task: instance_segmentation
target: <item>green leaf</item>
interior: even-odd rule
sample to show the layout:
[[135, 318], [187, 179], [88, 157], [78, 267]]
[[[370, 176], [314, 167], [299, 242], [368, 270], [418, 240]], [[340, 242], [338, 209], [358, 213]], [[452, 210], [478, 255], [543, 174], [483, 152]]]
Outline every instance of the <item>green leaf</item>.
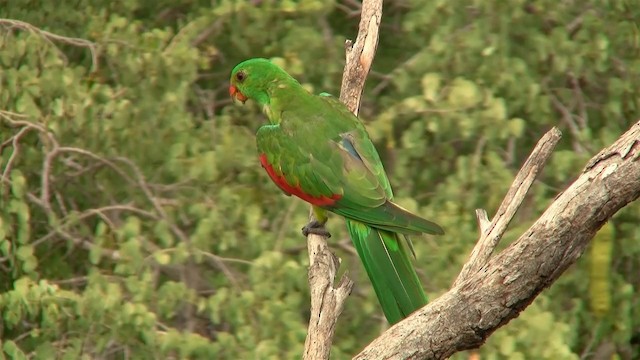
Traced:
[[31, 95], [25, 92], [19, 97], [16, 101], [15, 107], [17, 112], [27, 115], [32, 118], [36, 119], [40, 117], [41, 113], [39, 108], [34, 101]]
[[[5, 229], [5, 226], [3, 218], [0, 215], [0, 242], [5, 240], [7, 236], [7, 233]], [[8, 227], [8, 224], [7, 225]]]
[[481, 98], [478, 87], [471, 81], [461, 78], [456, 78], [451, 85], [451, 89], [448, 95], [447, 100], [453, 108], [466, 109], [476, 105], [480, 102]]
[[440, 74], [436, 73], [428, 73], [423, 76], [421, 82], [422, 87], [423, 91], [423, 96], [427, 101], [431, 102], [435, 102], [438, 98], [442, 79]]
[[24, 352], [18, 347], [14, 341], [10, 340], [4, 340], [3, 343], [3, 350], [11, 359], [16, 360], [26, 360], [28, 359]]
[[11, 187], [12, 193], [17, 199], [21, 199], [24, 197], [26, 185], [26, 179], [23, 175], [21, 171], [17, 169], [11, 170]]
[[12, 246], [10, 241], [6, 239], [2, 239], [4, 240], [0, 240], [0, 253], [4, 256], [6, 256], [10, 254]]
[[17, 258], [23, 261], [32, 257], [34, 249], [32, 245], [20, 245], [15, 253]]
[[58, 98], [53, 101], [51, 108], [52, 111], [55, 116], [62, 116], [64, 113], [64, 104], [63, 102], [64, 100], [60, 98]]
[[526, 123], [523, 119], [517, 118], [513, 118], [508, 121], [507, 126], [509, 133], [517, 138], [522, 137], [523, 134], [526, 127]]
[[171, 259], [171, 255], [165, 252], [156, 252], [155, 254], [154, 252], [154, 257], [157, 263], [161, 265], [166, 265], [170, 263]]
[[100, 263], [101, 258], [103, 251], [102, 252], [102, 247], [97, 244], [93, 246], [92, 245], [89, 251], [89, 260], [92, 264], [97, 265]]

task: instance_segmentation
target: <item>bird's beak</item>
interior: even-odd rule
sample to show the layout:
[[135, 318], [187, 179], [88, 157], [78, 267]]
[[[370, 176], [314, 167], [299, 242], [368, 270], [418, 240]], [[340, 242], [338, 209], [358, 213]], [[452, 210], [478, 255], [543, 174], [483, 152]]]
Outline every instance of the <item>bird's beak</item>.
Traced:
[[248, 98], [243, 94], [239, 91], [235, 85], [231, 84], [229, 88], [229, 93], [233, 100], [238, 100], [244, 104]]

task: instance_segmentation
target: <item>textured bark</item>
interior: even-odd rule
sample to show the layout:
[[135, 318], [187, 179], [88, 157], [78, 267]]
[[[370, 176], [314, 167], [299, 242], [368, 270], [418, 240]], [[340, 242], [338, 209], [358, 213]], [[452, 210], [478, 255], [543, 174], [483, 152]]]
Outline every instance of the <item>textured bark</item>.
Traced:
[[309, 326], [305, 344], [304, 359], [328, 359], [329, 357], [337, 320], [344, 307], [345, 302], [352, 289], [353, 283], [347, 276], [343, 275], [338, 285], [334, 286], [335, 277], [340, 261], [329, 249], [325, 238], [317, 235], [308, 235], [308, 248], [310, 260], [309, 278], [311, 301], [311, 312]]
[[363, 0], [362, 5], [361, 18], [356, 42], [347, 41], [345, 45], [346, 53], [346, 61], [343, 73], [341, 88], [340, 100], [356, 115], [358, 115], [361, 97], [363, 92], [365, 82], [368, 75], [377, 49], [379, 34], [379, 28], [382, 15], [382, 0]]
[[489, 335], [515, 317], [534, 300], [541, 291], [550, 285], [572, 264], [579, 258], [598, 229], [620, 209], [640, 196], [640, 121], [611, 145], [590, 160], [580, 176], [565, 191], [561, 193], [536, 222], [513, 243], [490, 260], [476, 272], [434, 301], [391, 328], [366, 347], [355, 359], [443, 359], [458, 351], [475, 348], [483, 344]]

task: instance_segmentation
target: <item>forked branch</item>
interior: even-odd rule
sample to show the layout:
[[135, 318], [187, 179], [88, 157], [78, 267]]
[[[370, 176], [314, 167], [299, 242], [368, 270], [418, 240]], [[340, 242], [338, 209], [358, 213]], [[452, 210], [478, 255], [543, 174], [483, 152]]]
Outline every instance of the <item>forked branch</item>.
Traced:
[[513, 243], [474, 272], [470, 271], [451, 290], [391, 328], [366, 347], [355, 359], [444, 359], [459, 351], [478, 347], [497, 329], [514, 318], [533, 301], [540, 292], [557, 280], [560, 275], [579, 258], [599, 228], [619, 210], [640, 196], [640, 122], [637, 122], [613, 144], [590, 160], [580, 176], [563, 192], [555, 200], [536, 222]]
[[548, 132], [543, 137], [538, 143], [516, 176], [511, 186], [491, 222], [489, 222], [485, 210], [476, 210], [480, 231], [480, 237], [467, 262], [462, 269], [454, 283], [454, 287], [470, 277], [477, 272], [486, 264], [516, 213], [537, 176], [542, 170], [546, 162], [550, 157], [555, 147], [561, 138], [561, 132], [555, 127]]

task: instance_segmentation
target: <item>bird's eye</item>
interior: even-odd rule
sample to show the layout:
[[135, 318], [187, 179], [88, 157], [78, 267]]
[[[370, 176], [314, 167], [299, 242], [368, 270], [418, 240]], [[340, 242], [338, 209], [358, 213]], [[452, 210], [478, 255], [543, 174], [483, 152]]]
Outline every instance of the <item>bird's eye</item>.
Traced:
[[246, 73], [242, 71], [241, 71], [236, 74], [236, 78], [238, 82], [242, 82], [244, 81], [246, 77]]

